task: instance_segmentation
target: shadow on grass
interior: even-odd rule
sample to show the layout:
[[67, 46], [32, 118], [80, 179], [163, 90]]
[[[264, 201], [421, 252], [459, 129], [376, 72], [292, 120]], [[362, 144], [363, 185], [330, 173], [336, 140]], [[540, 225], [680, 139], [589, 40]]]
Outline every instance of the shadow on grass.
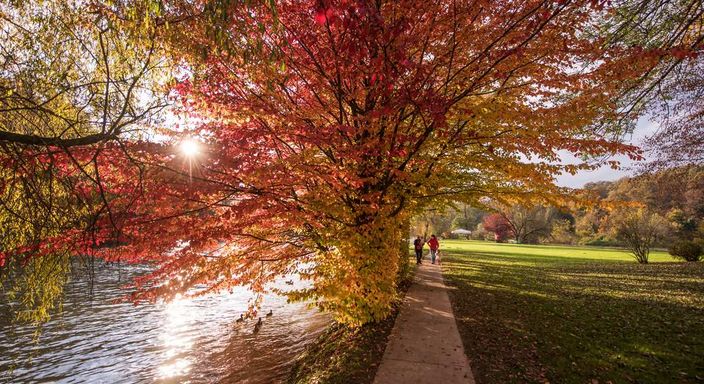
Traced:
[[452, 287], [450, 295], [460, 331], [478, 383], [540, 382], [567, 383], [629, 383], [704, 383], [704, 263], [662, 263], [645, 265], [623, 262], [596, 262], [590, 259], [538, 256], [506, 253], [446, 251], [444, 262], [445, 276]]

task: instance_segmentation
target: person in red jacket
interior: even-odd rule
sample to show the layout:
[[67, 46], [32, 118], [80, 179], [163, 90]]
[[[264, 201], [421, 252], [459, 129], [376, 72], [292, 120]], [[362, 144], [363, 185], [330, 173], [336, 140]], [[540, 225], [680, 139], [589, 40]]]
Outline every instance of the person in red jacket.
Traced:
[[435, 264], [435, 260], [439, 249], [439, 242], [436, 236], [433, 234], [428, 242], [429, 248], [430, 248], [431, 262], [433, 264]]

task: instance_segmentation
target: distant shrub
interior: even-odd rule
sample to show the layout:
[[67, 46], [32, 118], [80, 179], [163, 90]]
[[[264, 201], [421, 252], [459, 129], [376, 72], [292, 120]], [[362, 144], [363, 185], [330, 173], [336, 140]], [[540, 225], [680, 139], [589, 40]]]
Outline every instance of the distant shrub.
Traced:
[[607, 238], [601, 237], [594, 239], [588, 239], [590, 240], [580, 242], [581, 245], [594, 246], [600, 246], [609, 247], [622, 245], [620, 243]]
[[672, 246], [669, 250], [669, 252], [673, 257], [687, 261], [691, 261], [693, 262], [701, 260], [703, 250], [701, 245], [695, 242], [691, 241], [681, 241], [672, 245]]

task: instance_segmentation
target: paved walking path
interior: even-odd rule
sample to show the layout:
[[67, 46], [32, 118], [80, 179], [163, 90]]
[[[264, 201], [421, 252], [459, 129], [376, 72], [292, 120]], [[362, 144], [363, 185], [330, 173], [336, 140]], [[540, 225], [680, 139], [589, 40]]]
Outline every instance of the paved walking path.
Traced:
[[474, 380], [457, 328], [440, 268], [439, 266], [425, 262], [417, 269], [413, 284], [407, 293], [391, 334], [381, 363], [373, 384], [417, 383], [448, 384], [460, 383], [474, 384]]

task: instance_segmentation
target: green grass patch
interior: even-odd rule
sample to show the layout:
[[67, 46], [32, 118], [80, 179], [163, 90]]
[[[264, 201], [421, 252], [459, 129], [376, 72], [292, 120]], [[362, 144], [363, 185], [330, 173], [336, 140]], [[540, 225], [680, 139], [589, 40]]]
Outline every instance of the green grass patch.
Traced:
[[[338, 324], [331, 325], [302, 355], [297, 358], [287, 382], [291, 384], [372, 384], [385, 350], [389, 335], [394, 325], [400, 305], [400, 301], [394, 304], [391, 316], [384, 320], [376, 323], [370, 323], [356, 329], [351, 328]], [[404, 295], [410, 286], [415, 268], [415, 257], [412, 257], [412, 266], [408, 274], [399, 284], [399, 291]]]
[[586, 247], [535, 246], [466, 241], [443, 241], [443, 273], [451, 286], [450, 295], [460, 331], [478, 383], [700, 383], [704, 382], [704, 263], [675, 263], [665, 252], [652, 252], [650, 265], [639, 265], [623, 250]]

